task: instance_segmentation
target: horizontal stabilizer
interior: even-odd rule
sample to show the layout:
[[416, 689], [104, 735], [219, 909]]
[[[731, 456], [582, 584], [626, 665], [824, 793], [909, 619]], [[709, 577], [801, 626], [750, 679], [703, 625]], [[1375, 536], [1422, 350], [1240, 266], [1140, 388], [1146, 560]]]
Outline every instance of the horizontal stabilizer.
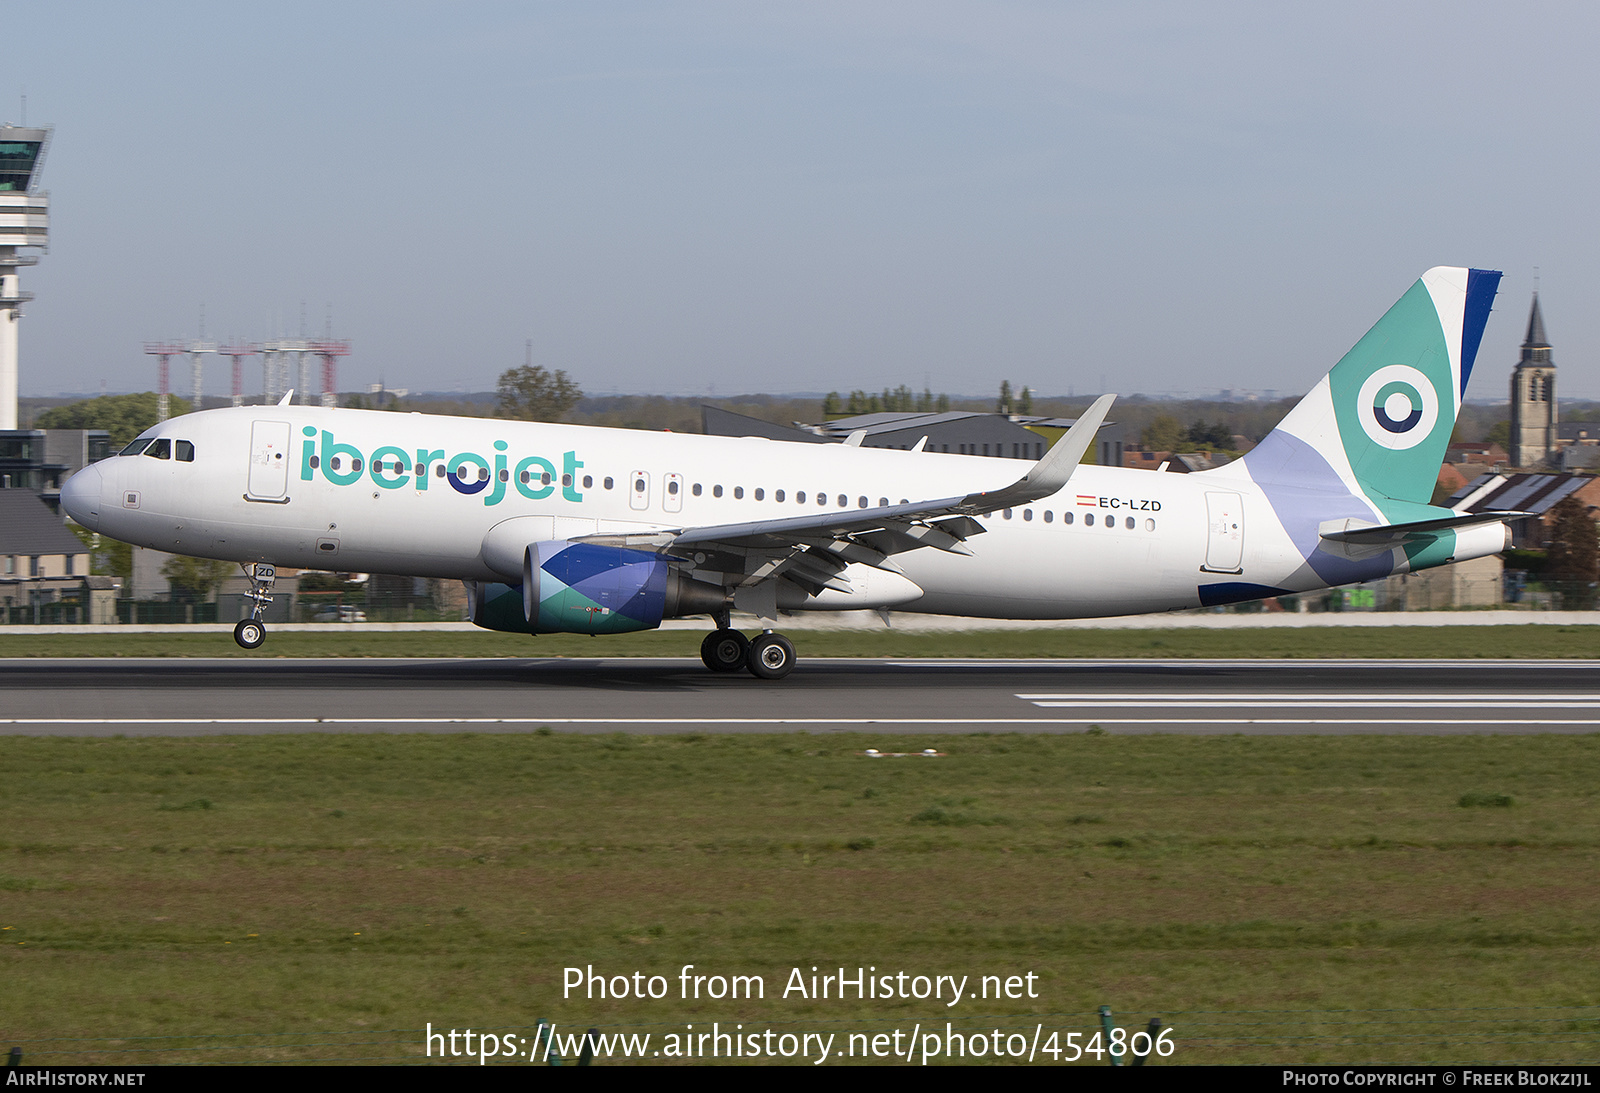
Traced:
[[1359, 526], [1354, 520], [1332, 521], [1320, 531], [1320, 538], [1332, 542], [1366, 546], [1397, 545], [1446, 530], [1455, 530], [1527, 517], [1534, 514], [1518, 511], [1491, 511], [1486, 512], [1395, 524]]

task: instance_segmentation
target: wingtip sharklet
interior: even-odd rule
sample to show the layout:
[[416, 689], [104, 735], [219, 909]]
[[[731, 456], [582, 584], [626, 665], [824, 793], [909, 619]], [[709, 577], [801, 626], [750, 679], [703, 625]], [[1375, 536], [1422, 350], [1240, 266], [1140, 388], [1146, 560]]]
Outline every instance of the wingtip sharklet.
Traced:
[[1117, 396], [1104, 393], [1077, 420], [1064, 436], [1019, 480], [999, 490], [969, 495], [960, 505], [978, 513], [1029, 503], [1055, 494], [1065, 486], [1087, 452]]

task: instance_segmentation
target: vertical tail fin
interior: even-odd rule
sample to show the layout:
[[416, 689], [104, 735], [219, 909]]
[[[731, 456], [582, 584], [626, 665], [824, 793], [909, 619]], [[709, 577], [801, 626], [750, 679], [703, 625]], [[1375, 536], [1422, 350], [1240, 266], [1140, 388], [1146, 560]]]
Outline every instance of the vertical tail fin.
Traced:
[[1501, 276], [1500, 272], [1437, 266], [1427, 271], [1254, 450], [1242, 460], [1254, 481], [1349, 491], [1384, 509], [1386, 500], [1427, 504], [1444, 457]]

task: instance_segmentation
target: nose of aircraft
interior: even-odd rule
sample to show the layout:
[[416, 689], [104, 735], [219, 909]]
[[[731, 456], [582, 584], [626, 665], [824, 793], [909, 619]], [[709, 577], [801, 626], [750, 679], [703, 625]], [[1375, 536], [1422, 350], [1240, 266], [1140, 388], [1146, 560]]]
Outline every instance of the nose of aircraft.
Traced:
[[104, 477], [98, 464], [92, 464], [75, 473], [61, 488], [61, 506], [72, 519], [82, 526], [92, 531], [99, 531], [101, 496]]

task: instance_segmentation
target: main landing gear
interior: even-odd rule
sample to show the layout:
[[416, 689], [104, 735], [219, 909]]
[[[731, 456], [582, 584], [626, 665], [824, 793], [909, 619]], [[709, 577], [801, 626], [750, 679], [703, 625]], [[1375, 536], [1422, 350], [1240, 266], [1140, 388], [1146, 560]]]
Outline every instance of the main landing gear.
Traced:
[[782, 679], [792, 670], [796, 659], [794, 647], [786, 637], [768, 630], [751, 640], [729, 626], [726, 616], [716, 619], [720, 627], [704, 639], [701, 650], [702, 660], [711, 671], [727, 673], [745, 669], [758, 678], [773, 680]]
[[244, 596], [253, 603], [249, 617], [239, 622], [234, 629], [234, 639], [238, 645], [247, 650], [256, 649], [264, 643], [266, 630], [261, 618], [267, 604], [273, 601], [269, 592], [275, 581], [275, 567], [264, 563], [256, 563], [244, 566], [246, 574], [251, 580], [251, 588]]

